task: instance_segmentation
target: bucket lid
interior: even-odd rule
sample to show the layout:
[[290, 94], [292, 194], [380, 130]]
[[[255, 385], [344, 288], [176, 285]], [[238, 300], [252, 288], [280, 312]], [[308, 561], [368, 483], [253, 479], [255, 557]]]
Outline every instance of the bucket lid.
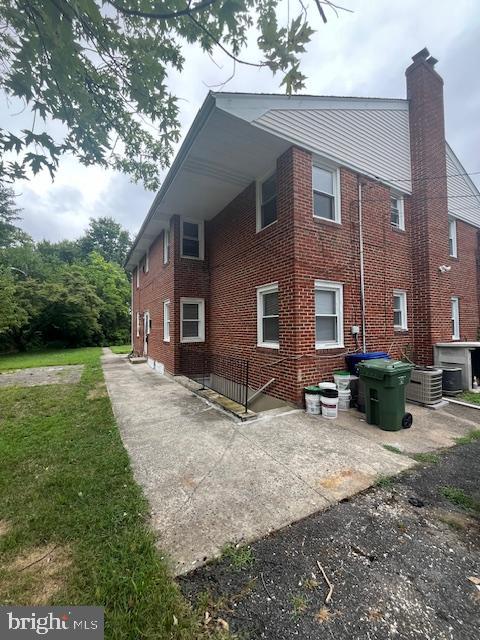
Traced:
[[331, 382], [320, 382], [317, 386], [321, 389], [336, 389], [336, 384]]
[[317, 395], [321, 393], [321, 389], [317, 386], [315, 385], [312, 385], [304, 387], [304, 392], [307, 394], [317, 394]]
[[334, 377], [337, 376], [350, 376], [350, 372], [346, 370], [338, 370], [333, 372]]
[[338, 392], [336, 389], [324, 388], [325, 389], [321, 389], [321, 395], [326, 398], [337, 398], [338, 396]]

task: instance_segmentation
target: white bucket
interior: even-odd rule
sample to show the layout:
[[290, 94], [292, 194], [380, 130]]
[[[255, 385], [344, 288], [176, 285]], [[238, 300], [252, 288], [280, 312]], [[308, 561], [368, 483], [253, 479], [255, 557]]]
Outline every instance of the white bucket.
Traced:
[[321, 396], [318, 394], [312, 394], [306, 393], [305, 395], [306, 413], [314, 415], [320, 415], [321, 411]]
[[349, 389], [350, 379], [350, 375], [335, 375], [334, 373], [334, 379], [336, 384], [339, 391], [345, 391]]
[[338, 404], [339, 398], [328, 398], [324, 396], [321, 396], [321, 408], [323, 417], [330, 419], [334, 419], [337, 418], [338, 412]]
[[329, 382], [320, 382], [319, 381], [318, 386], [320, 389], [336, 389], [337, 387], [335, 383]]
[[345, 411], [349, 410], [350, 406], [351, 397], [351, 393], [349, 389], [345, 390], [339, 390], [338, 405], [338, 409], [341, 411]]

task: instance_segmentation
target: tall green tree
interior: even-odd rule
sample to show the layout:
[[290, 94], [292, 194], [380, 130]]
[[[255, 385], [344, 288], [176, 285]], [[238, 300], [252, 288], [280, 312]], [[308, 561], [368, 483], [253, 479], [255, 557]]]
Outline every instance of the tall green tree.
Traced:
[[95, 251], [101, 255], [105, 260], [123, 265], [127, 254], [131, 244], [131, 240], [128, 232], [118, 223], [112, 217], [101, 217], [96, 219], [91, 218], [89, 225], [84, 235], [78, 242], [81, 251], [85, 256]]
[[[7, 95], [22, 99], [35, 114], [35, 126], [18, 133], [0, 130], [0, 176], [12, 180], [47, 168], [53, 176], [63, 153], [72, 153], [85, 165], [96, 164], [125, 172], [151, 190], [159, 187], [159, 169], [168, 164], [173, 144], [179, 139], [178, 100], [169, 92], [169, 73], [182, 71], [186, 44], [195, 44], [198, 48], [211, 54], [217, 49], [229, 56], [234, 64], [269, 68], [273, 73], [280, 72], [286, 93], [295, 92], [304, 86], [305, 77], [300, 70], [300, 56], [314, 33], [307, 20], [309, 10], [303, 0], [293, 0], [288, 13], [296, 16], [288, 21], [281, 18], [281, 0], [95, 0], [4, 0], [0, 5], [0, 85]], [[55, 140], [42, 123], [49, 119], [64, 124], [65, 136]], [[256, 61], [248, 55], [247, 45], [251, 32], [256, 33], [260, 56]], [[325, 7], [338, 8], [328, 0], [315, 0], [313, 11], [326, 23]], [[2, 151], [17, 154], [6, 159]]]
[[30, 236], [20, 229], [15, 223], [20, 220], [20, 209], [16, 207], [15, 200], [15, 195], [13, 189], [6, 185], [0, 182], [0, 249], [21, 245], [31, 241]]

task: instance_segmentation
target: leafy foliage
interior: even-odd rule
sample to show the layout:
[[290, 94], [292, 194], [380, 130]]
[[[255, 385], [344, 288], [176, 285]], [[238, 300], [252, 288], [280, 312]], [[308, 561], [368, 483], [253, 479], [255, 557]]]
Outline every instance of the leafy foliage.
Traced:
[[19, 210], [15, 205], [15, 198], [13, 190], [0, 182], [0, 249], [23, 244], [31, 240], [27, 234], [17, 227], [14, 223], [19, 220]]
[[94, 251], [98, 252], [105, 260], [116, 263], [120, 265], [124, 264], [128, 251], [131, 245], [131, 240], [127, 231], [123, 230], [120, 224], [110, 217], [103, 217], [96, 219], [92, 219], [84, 237], [79, 241], [78, 245], [85, 256]]
[[[184, 64], [184, 44], [190, 43], [211, 54], [217, 46], [236, 63], [268, 68], [283, 75], [282, 84], [288, 94], [304, 87], [305, 76], [300, 71], [300, 57], [314, 32], [307, 22], [307, 9], [300, 0], [297, 6], [298, 15], [285, 24], [279, 24], [280, 0], [168, 0], [16, 0], [0, 3], [0, 56], [4, 63], [0, 72], [0, 85], [7, 94], [25, 102], [34, 114], [34, 126], [16, 133], [0, 128], [0, 178], [14, 180], [47, 169], [53, 177], [62, 153], [72, 153], [85, 165], [95, 164], [125, 172], [151, 190], [159, 187], [159, 169], [168, 165], [173, 145], [179, 138], [178, 104], [168, 88], [168, 73], [181, 72]], [[248, 34], [256, 30], [261, 57], [258, 61], [243, 60], [240, 56], [247, 48]], [[42, 123], [55, 121], [62, 133], [56, 140]], [[316, 1], [316, 7], [325, 22], [323, 4], [337, 10], [328, 0]]]

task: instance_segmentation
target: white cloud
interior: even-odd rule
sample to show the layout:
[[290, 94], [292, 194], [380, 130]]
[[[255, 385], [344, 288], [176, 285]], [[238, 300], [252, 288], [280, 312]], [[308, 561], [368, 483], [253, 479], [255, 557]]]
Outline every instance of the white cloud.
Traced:
[[[341, 11], [337, 19], [330, 11], [328, 25], [316, 20], [317, 31], [303, 58], [303, 69], [308, 77], [305, 93], [318, 94], [405, 97], [404, 71], [413, 54], [425, 46], [440, 60], [437, 69], [444, 78], [447, 137], [467, 169], [471, 171], [480, 171], [478, 114], [480, 105], [480, 86], [474, 81], [478, 76], [477, 63], [480, 58], [480, 27], [478, 19], [478, 6], [476, 0], [456, 0], [454, 10], [449, 0], [371, 0], [367, 3], [357, 0], [344, 0], [344, 4], [355, 11], [352, 15]], [[88, 217], [110, 214], [134, 233], [138, 229], [155, 195], [138, 186], [130, 184], [126, 176], [92, 167], [85, 168], [72, 158], [64, 158], [53, 185], [47, 173], [37, 176], [31, 182], [17, 185], [17, 190], [22, 192], [18, 202], [23, 208], [24, 228], [36, 238], [54, 239], [78, 237], [88, 223]], [[207, 55], [189, 44], [185, 49], [187, 59], [184, 70], [171, 78], [171, 89], [179, 99], [183, 137], [211, 86], [228, 80], [233, 68], [233, 62], [220, 52], [215, 52], [214, 59], [222, 68], [218, 68]], [[237, 65], [235, 77], [222, 88], [227, 91], [279, 92], [280, 77], [273, 77], [269, 70]], [[254, 34], [249, 37], [249, 47], [242, 55], [245, 59], [258, 60]], [[21, 121], [27, 116], [17, 116]], [[311, 13], [315, 16], [312, 2]]]

